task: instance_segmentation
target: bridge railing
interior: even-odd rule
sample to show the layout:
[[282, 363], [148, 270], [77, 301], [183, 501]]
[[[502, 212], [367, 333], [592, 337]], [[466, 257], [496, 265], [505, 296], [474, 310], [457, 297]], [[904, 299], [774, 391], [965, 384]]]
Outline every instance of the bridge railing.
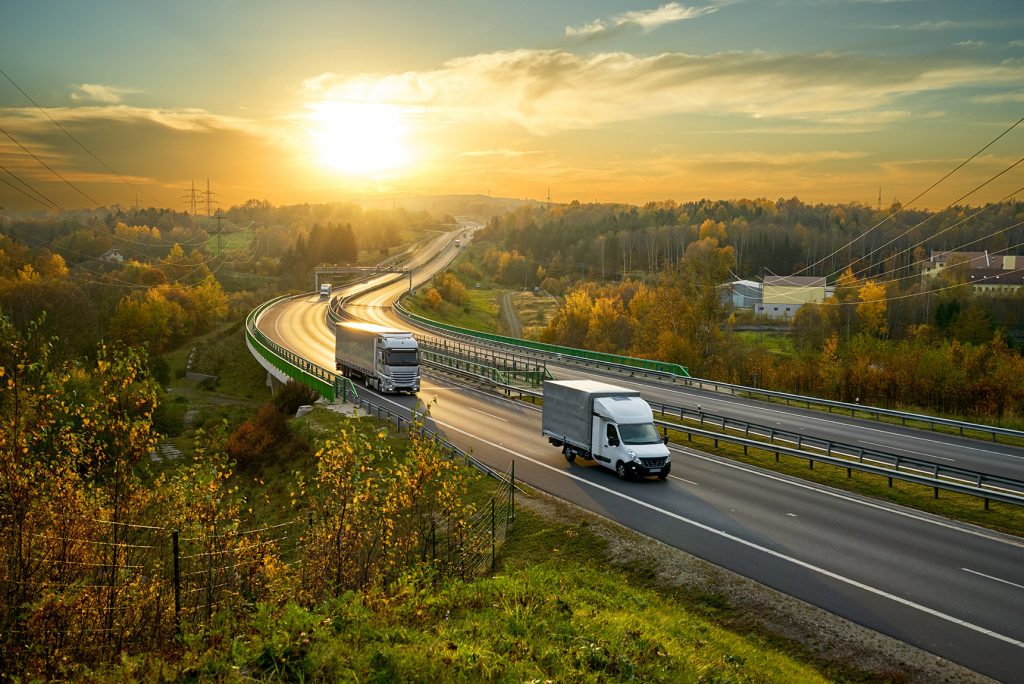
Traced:
[[673, 377], [688, 378], [689, 374], [686, 368], [678, 364], [587, 350], [499, 335], [460, 327], [432, 320], [409, 311], [397, 301], [393, 306], [396, 313], [407, 320], [423, 327], [437, 331], [520, 348], [555, 356], [588, 361], [637, 370], [642, 370]]
[[336, 373], [311, 362], [267, 337], [257, 326], [258, 319], [267, 309], [284, 300], [298, 296], [307, 296], [311, 293], [300, 295], [285, 295], [266, 302], [255, 308], [246, 318], [246, 338], [251, 348], [265, 360], [287, 377], [311, 388], [333, 403], [338, 393], [338, 377]]

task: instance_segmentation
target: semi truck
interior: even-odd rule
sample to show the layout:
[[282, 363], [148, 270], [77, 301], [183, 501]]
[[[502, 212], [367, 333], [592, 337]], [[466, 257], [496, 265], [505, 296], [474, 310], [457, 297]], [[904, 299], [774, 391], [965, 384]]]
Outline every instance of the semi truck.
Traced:
[[417, 393], [420, 388], [420, 377], [418, 345], [411, 332], [398, 330], [366, 322], [346, 321], [336, 323], [336, 368], [346, 377], [363, 381], [368, 388], [387, 393]]
[[330, 298], [332, 287], [330, 283], [321, 283], [319, 292], [321, 301], [322, 300]]
[[543, 388], [542, 432], [553, 446], [560, 447], [570, 464], [577, 458], [596, 461], [600, 465], [615, 471], [619, 478], [626, 479], [655, 476], [663, 480], [670, 474], [671, 463], [667, 437], [661, 438], [653, 421], [653, 412], [650, 406], [636, 391], [601, 382], [588, 380], [545, 381]]

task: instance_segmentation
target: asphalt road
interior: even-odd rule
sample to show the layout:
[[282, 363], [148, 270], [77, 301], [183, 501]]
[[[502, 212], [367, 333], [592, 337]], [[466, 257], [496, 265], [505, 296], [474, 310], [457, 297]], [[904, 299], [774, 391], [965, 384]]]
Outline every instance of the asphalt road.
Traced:
[[[621, 482], [611, 472], [593, 466], [571, 465], [541, 436], [539, 411], [446, 379], [426, 377], [419, 398], [427, 402], [436, 396], [431, 419], [448, 439], [496, 469], [504, 470], [514, 458], [519, 479], [683, 550], [864, 625], [1003, 681], [1024, 681], [1024, 540], [1007, 536], [673, 446], [673, 474], [668, 481]], [[849, 443], [855, 422], [863, 439], [896, 448], [960, 458], [974, 448], [980, 457], [1020, 458], [999, 446], [831, 416], [615, 377], [618, 384], [636, 383], [652, 400], [675, 404], [697, 403], [713, 413], [734, 412], [760, 422], [778, 421], [793, 430], [806, 429], [820, 435], [827, 428]], [[287, 301], [269, 310], [258, 323], [265, 333], [319, 365], [333, 367], [333, 337], [323, 324], [326, 305], [312, 299]], [[349, 308], [370, 320], [388, 323], [393, 315], [386, 307], [407, 284], [400, 283], [359, 298], [364, 308]], [[416, 397], [378, 397], [381, 404], [409, 409], [418, 401]], [[593, 372], [561, 367], [556, 373], [565, 377], [594, 377]], [[430, 278], [430, 268], [413, 278]], [[441, 263], [454, 256], [442, 253]]]

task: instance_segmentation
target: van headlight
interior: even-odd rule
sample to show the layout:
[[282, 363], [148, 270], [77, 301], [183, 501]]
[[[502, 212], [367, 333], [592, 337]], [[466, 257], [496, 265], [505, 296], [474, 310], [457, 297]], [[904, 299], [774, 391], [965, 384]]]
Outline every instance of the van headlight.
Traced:
[[626, 452], [629, 458], [633, 461], [638, 462], [639, 460], [638, 458], [635, 450], [630, 448], [627, 448]]

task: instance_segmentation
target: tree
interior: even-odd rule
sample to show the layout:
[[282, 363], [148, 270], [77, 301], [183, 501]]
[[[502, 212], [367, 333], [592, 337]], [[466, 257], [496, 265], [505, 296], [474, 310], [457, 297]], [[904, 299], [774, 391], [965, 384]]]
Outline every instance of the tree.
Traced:
[[876, 338], [885, 338], [888, 334], [887, 309], [887, 293], [884, 285], [876, 283], [872, 280], [868, 280], [860, 287], [858, 295], [861, 301], [856, 308], [857, 317], [862, 332]]

